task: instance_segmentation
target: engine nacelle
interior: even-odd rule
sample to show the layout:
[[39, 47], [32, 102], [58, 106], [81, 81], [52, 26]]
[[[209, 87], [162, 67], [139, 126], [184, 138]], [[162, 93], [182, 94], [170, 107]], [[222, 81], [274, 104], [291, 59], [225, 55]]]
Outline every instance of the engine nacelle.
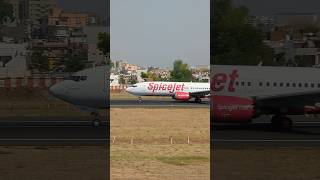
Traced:
[[173, 97], [173, 98], [177, 100], [186, 101], [190, 99], [191, 98], [189, 92], [176, 92]]
[[213, 121], [216, 122], [250, 122], [254, 116], [255, 115], [254, 104], [253, 100], [248, 98], [244, 98], [231, 96], [212, 96], [211, 102], [212, 116], [211, 116]]

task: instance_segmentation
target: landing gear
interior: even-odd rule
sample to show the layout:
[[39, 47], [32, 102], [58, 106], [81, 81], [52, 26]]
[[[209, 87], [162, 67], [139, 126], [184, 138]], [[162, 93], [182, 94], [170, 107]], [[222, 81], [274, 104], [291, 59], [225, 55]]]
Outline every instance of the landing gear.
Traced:
[[100, 112], [93, 112], [91, 113], [94, 117], [94, 120], [92, 122], [92, 126], [97, 127], [101, 126], [102, 124], [102, 119], [99, 113]]
[[285, 116], [280, 115], [276, 115], [272, 117], [271, 122], [273, 128], [285, 130], [289, 130], [292, 126], [293, 123], [291, 119]]
[[201, 103], [202, 102], [201, 98], [195, 98], [195, 102], [197, 103]]
[[141, 103], [142, 101], [142, 99], [139, 95], [138, 100], [138, 102]]

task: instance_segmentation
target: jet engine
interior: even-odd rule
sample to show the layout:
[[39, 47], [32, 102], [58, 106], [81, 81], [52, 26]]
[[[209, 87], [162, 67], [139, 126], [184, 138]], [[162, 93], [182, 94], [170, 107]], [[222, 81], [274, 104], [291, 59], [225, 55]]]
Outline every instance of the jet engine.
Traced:
[[253, 117], [255, 116], [254, 103], [252, 99], [239, 97], [229, 96], [212, 96], [211, 103], [211, 107], [212, 111], [211, 116], [213, 121], [216, 122], [250, 122]]
[[189, 100], [191, 98], [189, 93], [187, 92], [176, 92], [173, 97], [173, 99], [185, 101]]

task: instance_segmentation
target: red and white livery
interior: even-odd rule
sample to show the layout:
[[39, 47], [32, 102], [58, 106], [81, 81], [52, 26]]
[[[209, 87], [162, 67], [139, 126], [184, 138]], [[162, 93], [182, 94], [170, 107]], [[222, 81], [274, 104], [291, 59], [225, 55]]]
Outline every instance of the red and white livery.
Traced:
[[193, 98], [194, 98], [196, 102], [201, 102], [201, 98], [204, 98], [210, 94], [210, 84], [208, 83], [203, 83], [183, 82], [141, 82], [143, 83], [138, 83], [130, 86], [125, 90], [131, 94], [138, 96], [171, 96], [174, 100], [188, 101]]
[[251, 122], [252, 119], [262, 115], [273, 115], [271, 122], [275, 127], [288, 128], [292, 125], [292, 121], [286, 115], [293, 115], [316, 114], [320, 113], [320, 69], [314, 68], [290, 67], [277, 67], [255, 66], [239, 66], [215, 65], [211, 67], [212, 76], [211, 81], [211, 106], [212, 112], [211, 114], [213, 122]]

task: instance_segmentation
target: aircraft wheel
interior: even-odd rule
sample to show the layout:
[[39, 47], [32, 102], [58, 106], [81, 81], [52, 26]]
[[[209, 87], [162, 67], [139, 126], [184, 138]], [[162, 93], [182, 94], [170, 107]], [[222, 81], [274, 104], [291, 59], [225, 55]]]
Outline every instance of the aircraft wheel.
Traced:
[[291, 119], [287, 117], [283, 117], [280, 122], [281, 128], [287, 130], [291, 128], [293, 123]]
[[202, 102], [201, 98], [195, 98], [195, 102], [197, 103], [201, 103]]
[[289, 130], [292, 126], [293, 123], [291, 119], [285, 116], [283, 117], [277, 116], [273, 116], [271, 120], [272, 127], [278, 129], [285, 130]]
[[101, 125], [101, 121], [99, 119], [95, 119], [92, 121], [92, 125], [95, 127], [99, 127]]

